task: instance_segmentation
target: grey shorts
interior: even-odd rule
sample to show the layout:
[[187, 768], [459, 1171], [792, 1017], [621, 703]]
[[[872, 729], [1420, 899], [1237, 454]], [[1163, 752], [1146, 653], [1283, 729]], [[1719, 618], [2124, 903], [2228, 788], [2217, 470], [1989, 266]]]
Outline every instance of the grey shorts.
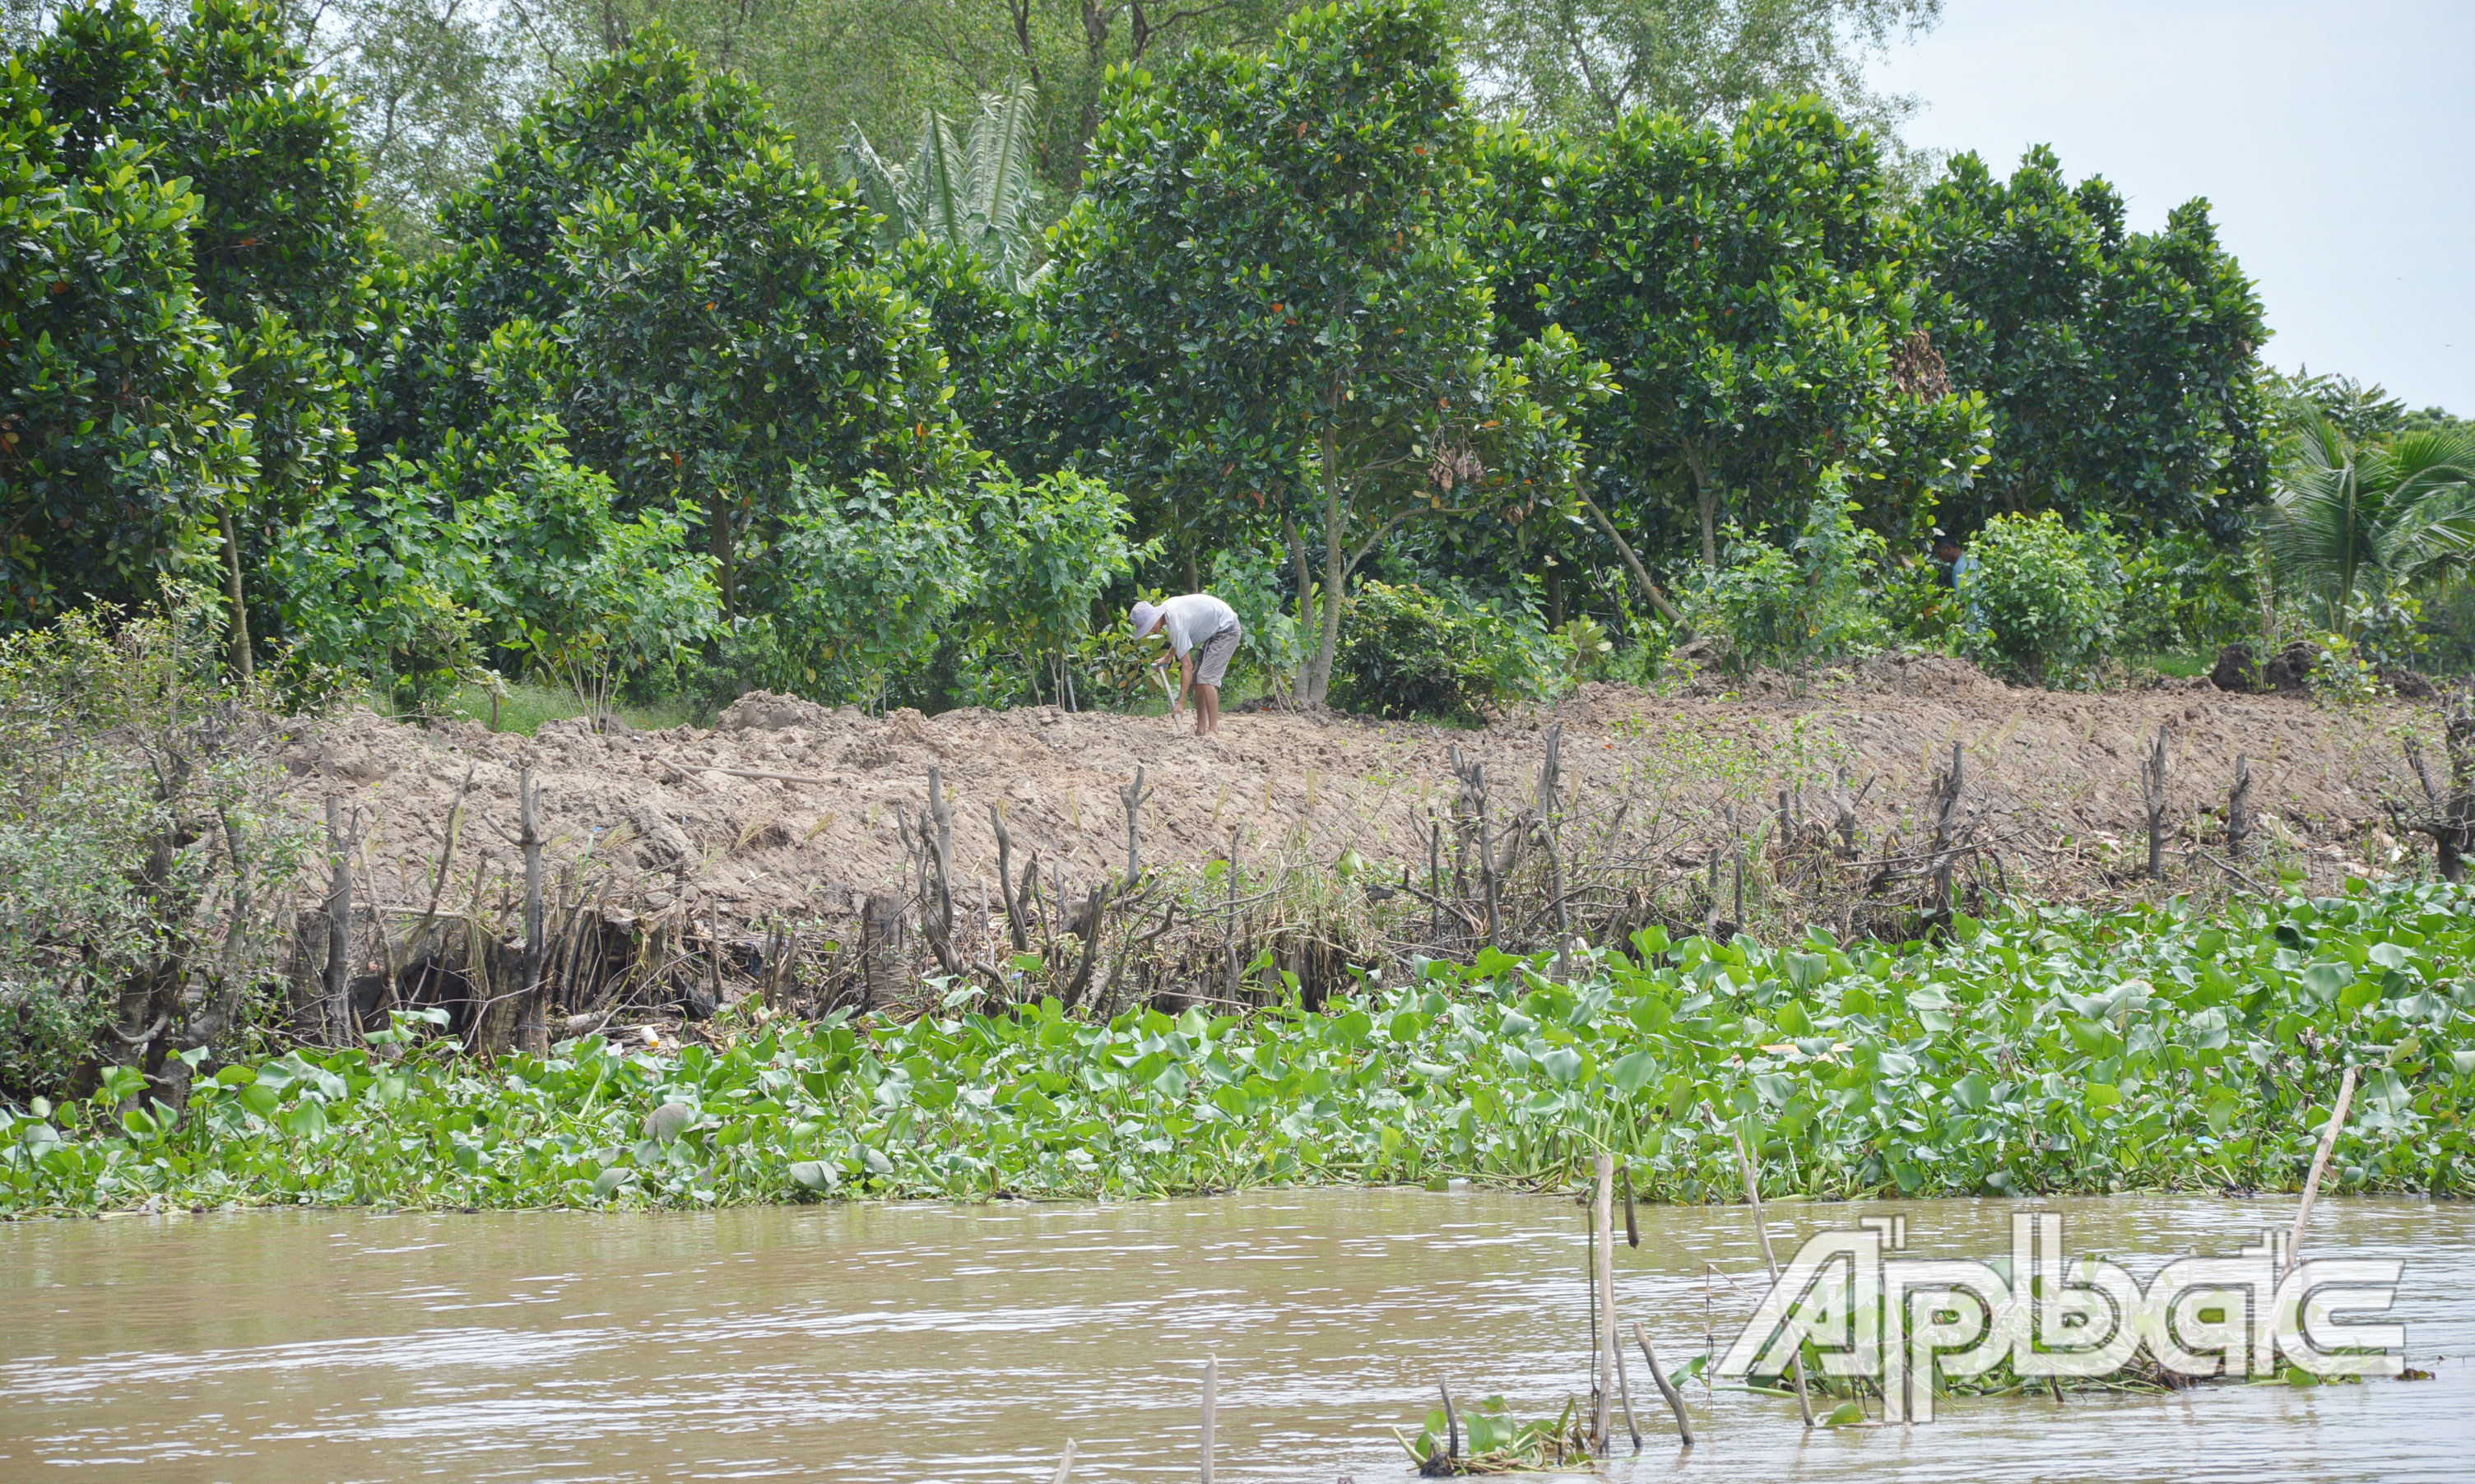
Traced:
[[1227, 668], [1242, 638], [1242, 627], [1234, 620], [1196, 646], [1194, 683], [1217, 688], [1222, 684]]

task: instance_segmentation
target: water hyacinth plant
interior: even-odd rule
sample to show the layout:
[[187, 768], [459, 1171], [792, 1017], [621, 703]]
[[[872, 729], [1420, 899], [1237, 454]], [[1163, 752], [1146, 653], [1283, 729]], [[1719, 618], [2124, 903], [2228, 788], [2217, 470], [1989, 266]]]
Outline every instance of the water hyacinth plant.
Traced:
[[1316, 1013], [1292, 1005], [1238, 1016], [1136, 1010], [1099, 1023], [1044, 1003], [980, 1013], [968, 987], [920, 1019], [753, 1023], [720, 1046], [626, 1047], [597, 1035], [486, 1065], [408, 1017], [368, 1048], [202, 1067], [187, 1110], [141, 1103], [132, 1077], [110, 1076], [93, 1097], [0, 1116], [0, 1208], [15, 1214], [162, 1204], [381, 1203], [424, 1206], [688, 1206], [831, 1198], [1135, 1198], [1277, 1183], [1476, 1180], [1539, 1186], [1566, 1183], [1596, 1152], [1616, 1153], [1645, 1197], [1695, 1203], [1741, 1196], [1729, 1131], [1750, 1135], [1769, 1194], [1821, 1198], [2298, 1186], [2343, 1065], [2358, 1066], [2361, 1090], [2327, 1180], [2331, 1191], [2448, 1191], [2463, 1187], [2475, 1062], [2475, 907], [2463, 887], [2389, 883], [2331, 899], [2242, 902], [2212, 917], [2165, 905], [2108, 913], [2027, 907], [1900, 952], [1810, 937], [1783, 946], [1638, 936], [1633, 956], [1576, 961], [1571, 983], [1550, 982], [1548, 959], [1427, 964], [1412, 983], [1370, 983]]

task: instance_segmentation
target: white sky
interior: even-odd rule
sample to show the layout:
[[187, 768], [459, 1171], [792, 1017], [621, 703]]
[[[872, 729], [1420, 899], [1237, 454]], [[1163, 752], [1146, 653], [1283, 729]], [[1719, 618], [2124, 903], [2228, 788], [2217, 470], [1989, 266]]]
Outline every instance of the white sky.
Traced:
[[1914, 145], [1977, 152], [2005, 176], [2030, 143], [2051, 144], [2071, 180], [2101, 173], [2125, 194], [2134, 229], [2155, 229], [2175, 203], [2205, 195], [2221, 237], [2258, 286], [2273, 336], [2264, 354], [2285, 371], [2302, 364], [2382, 383], [2414, 408], [2434, 404], [2475, 415], [2475, 0], [1946, 0], [1942, 25], [1874, 68], [1875, 86], [1919, 97], [1925, 106], [1904, 133]]

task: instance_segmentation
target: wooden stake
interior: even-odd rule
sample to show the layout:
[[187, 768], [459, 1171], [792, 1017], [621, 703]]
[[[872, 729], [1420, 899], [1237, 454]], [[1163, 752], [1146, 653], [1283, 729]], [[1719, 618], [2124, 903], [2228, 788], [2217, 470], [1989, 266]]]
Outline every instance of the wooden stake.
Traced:
[[2323, 1174], [2333, 1152], [2336, 1140], [2347, 1117], [2356, 1083], [2357, 1069], [2350, 1064], [2343, 1071], [2340, 1087], [2330, 1118], [2324, 1128], [2304, 1188], [2300, 1204], [2287, 1243], [2285, 1270], [2280, 1276], [2281, 1279], [2298, 1264], [2302, 1240]]
[[1216, 1355], [1208, 1355], [1204, 1374], [1200, 1456], [1200, 1484], [1213, 1484], [1215, 1442], [1215, 1421], [1217, 1366]]
[[1629, 1373], [1619, 1339], [1612, 1348], [1618, 1395], [1634, 1454], [1642, 1451], [1642, 1438], [1630, 1395]]
[[1694, 1446], [1695, 1439], [1682, 1399], [1655, 1358], [1642, 1324], [1635, 1322], [1633, 1331], [1654, 1383], [1669, 1405], [1677, 1423], [1682, 1444], [1688, 1448]]
[[2236, 760], [2229, 796], [2226, 825], [2227, 859], [2239, 862], [2246, 857], [2253, 828], [2252, 808], [2253, 783], [2246, 755], [2239, 754]]
[[350, 984], [355, 915], [352, 843], [344, 827], [342, 798], [331, 794], [325, 799], [325, 814], [331, 862], [327, 955], [324, 977], [324, 1036], [328, 1045], [338, 1047], [352, 1045], [356, 1038], [350, 994]]
[[1595, 1195], [1593, 1208], [1593, 1233], [1595, 1257], [1594, 1289], [1597, 1299], [1594, 1331], [1593, 1443], [1601, 1454], [1608, 1451], [1611, 1424], [1610, 1409], [1616, 1333], [1613, 1305], [1612, 1214], [1614, 1158], [1609, 1154], [1595, 1156]]
[[[1728, 1131], [1738, 1157], [1751, 1208], [1771, 1279], [1776, 1285], [1779, 1275], [1758, 1191], [1757, 1176], [1743, 1139], [1731, 1124]], [[1816, 1423], [1805, 1380], [1800, 1349], [1791, 1358], [1791, 1367], [1804, 1425], [1810, 1429]]]
[[1447, 1460], [1458, 1459], [1460, 1438], [1457, 1408], [1447, 1377], [1438, 1381], [1448, 1425], [1448, 1442]]
[[520, 844], [525, 875], [525, 944], [520, 962], [521, 996], [516, 1039], [518, 1049], [527, 1055], [545, 1056], [549, 1053], [546, 997], [542, 977], [545, 945], [543, 841], [538, 817], [538, 794], [529, 766], [520, 769]]
[[1051, 1480], [1051, 1484], [1069, 1484], [1070, 1472], [1076, 1458], [1076, 1446], [1070, 1438], [1066, 1443], [1061, 1461]]

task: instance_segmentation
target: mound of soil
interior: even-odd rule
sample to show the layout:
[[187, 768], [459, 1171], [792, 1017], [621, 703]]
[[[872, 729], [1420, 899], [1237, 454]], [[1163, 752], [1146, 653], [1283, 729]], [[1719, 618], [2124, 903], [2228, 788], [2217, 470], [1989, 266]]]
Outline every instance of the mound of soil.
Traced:
[[1869, 834], [1914, 825], [1934, 769], [1958, 742], [1968, 760], [1970, 807], [2031, 856], [2130, 842], [2144, 829], [2140, 766], [2161, 723], [2168, 728], [2175, 818], [2222, 808], [2236, 755], [2247, 755], [2269, 831], [2330, 857], [2412, 786], [2389, 732], [2407, 707], [2337, 710], [2276, 694], [2228, 694], [2198, 679], [2184, 690], [2085, 694], [2012, 689], [1964, 662], [1939, 657], [1886, 657], [1809, 681], [1706, 674], [1677, 697], [1613, 685], [1587, 685], [1557, 707], [1478, 730], [1278, 711], [1226, 717], [1217, 739], [1200, 740], [1168, 718], [1033, 709], [877, 717], [759, 693], [733, 704], [713, 729], [596, 733], [584, 720], [547, 723], [533, 739], [459, 723], [416, 728], [363, 712], [303, 726], [287, 754], [290, 807], [316, 822], [327, 795], [339, 793], [372, 823], [365, 849], [380, 901], [419, 909], [429, 898], [458, 795], [470, 800], [452, 875], [458, 894], [514, 872], [518, 770], [536, 771], [553, 865], [583, 862], [598, 891], [653, 912], [677, 904], [727, 919], [855, 914], [866, 894], [899, 889], [907, 877], [896, 815], [920, 810], [932, 767], [955, 808], [954, 870], [967, 894], [993, 878], [996, 851], [989, 811], [1001, 808], [1019, 861], [1035, 850], [1071, 885], [1124, 868], [1128, 845], [1120, 793], [1144, 770], [1141, 849], [1147, 863], [1209, 861], [1237, 846], [1245, 861], [1334, 862], [1343, 853], [1425, 864], [1424, 821], [1454, 796], [1453, 753], [1483, 763], [1505, 810], [1531, 797], [1548, 726], [1561, 723], [1568, 790], [1586, 808], [1632, 798], [1633, 818], [1662, 818], [1681, 849], [1717, 835], [1722, 806], [1772, 808], [1781, 791], [1857, 792]]

